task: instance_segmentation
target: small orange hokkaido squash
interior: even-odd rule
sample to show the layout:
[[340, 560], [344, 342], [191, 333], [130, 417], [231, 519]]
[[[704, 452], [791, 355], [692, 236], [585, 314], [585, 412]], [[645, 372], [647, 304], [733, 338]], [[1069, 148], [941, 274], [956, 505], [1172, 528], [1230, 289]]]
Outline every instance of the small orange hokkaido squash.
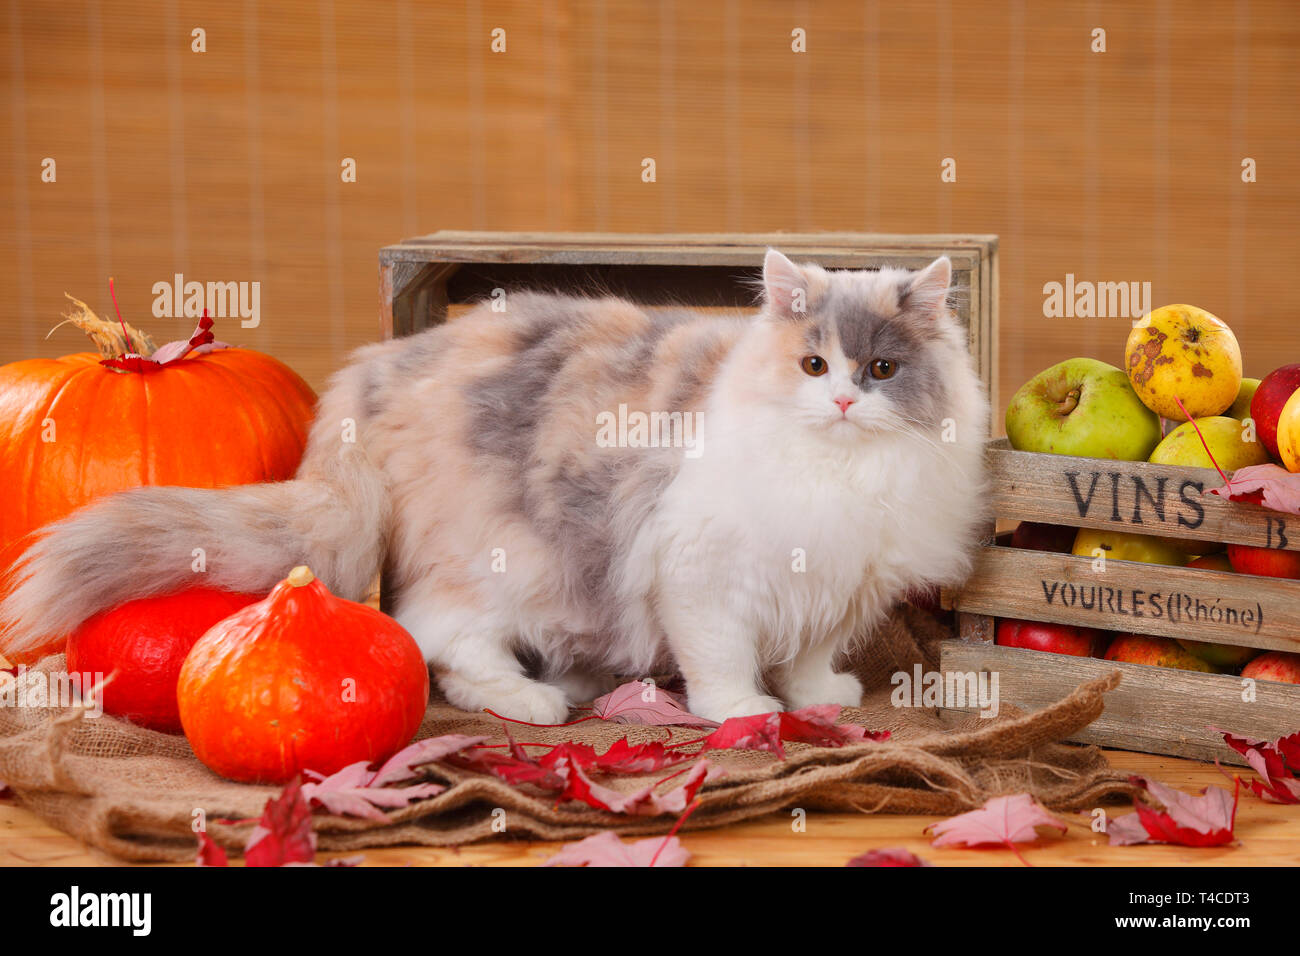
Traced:
[[192, 648], [182, 667], [177, 689], [181, 725], [197, 757], [214, 772], [235, 781], [281, 784], [308, 769], [327, 776], [356, 761], [383, 761], [411, 741], [421, 722], [429, 695], [429, 674], [424, 658], [411, 635], [388, 616], [367, 606], [337, 598], [304, 566], [296, 568], [262, 601], [245, 608], [213, 626]]

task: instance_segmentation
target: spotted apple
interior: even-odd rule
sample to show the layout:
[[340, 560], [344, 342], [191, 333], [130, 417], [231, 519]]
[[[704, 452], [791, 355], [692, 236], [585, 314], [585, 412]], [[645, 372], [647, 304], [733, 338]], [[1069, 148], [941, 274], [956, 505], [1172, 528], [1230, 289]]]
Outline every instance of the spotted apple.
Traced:
[[[1175, 421], [1221, 415], [1233, 405], [1240, 391], [1242, 380], [1241, 354], [1235, 335], [1226, 323], [1210, 313], [1191, 305], [1177, 304], [1157, 308], [1135, 324], [1130, 333], [1125, 347], [1125, 369], [1136, 393], [1147, 407], [1162, 417]], [[1180, 400], [1187, 414], [1179, 406]]]

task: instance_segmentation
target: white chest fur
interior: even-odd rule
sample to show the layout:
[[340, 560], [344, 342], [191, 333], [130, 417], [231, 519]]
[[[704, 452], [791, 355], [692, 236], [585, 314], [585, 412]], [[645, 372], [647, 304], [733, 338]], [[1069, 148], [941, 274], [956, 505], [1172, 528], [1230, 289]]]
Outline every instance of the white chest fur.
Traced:
[[733, 613], [744, 616], [772, 655], [785, 656], [801, 645], [848, 636], [843, 632], [875, 617], [902, 588], [924, 577], [925, 539], [941, 532], [926, 520], [926, 492], [916, 445], [888, 435], [871, 444], [818, 434], [765, 434], [751, 422], [739, 429], [713, 431], [701, 457], [687, 461], [663, 500], [659, 516], [659, 571], [675, 579], [744, 599], [731, 602]]

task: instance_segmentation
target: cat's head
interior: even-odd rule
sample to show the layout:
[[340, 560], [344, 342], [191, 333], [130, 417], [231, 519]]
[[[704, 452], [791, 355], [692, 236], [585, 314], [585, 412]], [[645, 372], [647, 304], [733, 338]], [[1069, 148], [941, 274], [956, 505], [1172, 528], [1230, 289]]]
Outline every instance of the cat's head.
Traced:
[[929, 429], [940, 425], [946, 405], [945, 375], [954, 362], [954, 327], [946, 306], [951, 276], [951, 261], [943, 256], [917, 272], [893, 268], [865, 271], [828, 271], [814, 265], [797, 265], [779, 252], [768, 249], [763, 268], [763, 308], [759, 320], [759, 348], [746, 356], [755, 399], [797, 424], [852, 439], [872, 432]]

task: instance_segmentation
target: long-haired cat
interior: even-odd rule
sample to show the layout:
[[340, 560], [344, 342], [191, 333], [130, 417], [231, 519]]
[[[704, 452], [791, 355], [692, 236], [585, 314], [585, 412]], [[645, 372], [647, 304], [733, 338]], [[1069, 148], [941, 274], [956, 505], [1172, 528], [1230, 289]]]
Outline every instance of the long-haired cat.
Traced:
[[[570, 703], [589, 699], [610, 674], [644, 676], [673, 665], [685, 676], [690, 711], [713, 720], [821, 703], [860, 704], [862, 688], [852, 675], [835, 671], [836, 654], [873, 627], [908, 588], [962, 580], [983, 520], [982, 446], [989, 410], [959, 329], [947, 309], [951, 264], [942, 257], [923, 270], [828, 271], [767, 252], [762, 310], [755, 316], [722, 317], [644, 309], [619, 299], [512, 293], [504, 313], [485, 307], [413, 337], [362, 347], [322, 395], [301, 469], [293, 481], [214, 490], [152, 487], [116, 494], [57, 523], [23, 556], [19, 584], [0, 608], [8, 648], [30, 646], [122, 601], [199, 583], [246, 592], [266, 591], [296, 564], [307, 563], [337, 595], [361, 600], [382, 567], [395, 618], [416, 638], [450, 703], [539, 723], [562, 722]], [[206, 572], [194, 574], [191, 554], [206, 549]]]

